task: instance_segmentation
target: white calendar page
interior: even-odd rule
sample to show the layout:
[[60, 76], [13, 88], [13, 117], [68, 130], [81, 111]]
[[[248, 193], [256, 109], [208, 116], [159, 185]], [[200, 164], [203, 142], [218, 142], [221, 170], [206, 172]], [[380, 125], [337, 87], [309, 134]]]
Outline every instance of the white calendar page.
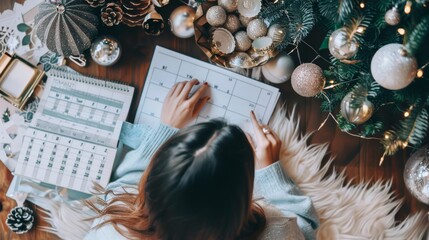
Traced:
[[155, 50], [145, 83], [135, 119], [135, 123], [146, 123], [151, 124], [159, 122], [163, 102], [167, 94], [173, 85], [178, 82], [195, 78], [201, 82], [208, 82], [210, 87], [206, 94], [212, 98], [202, 110], [200, 114], [193, 123], [206, 121], [213, 118], [225, 118], [229, 123], [238, 125], [244, 130], [248, 131], [250, 126], [250, 111], [253, 110], [261, 122], [265, 124], [269, 121], [280, 94], [278, 89], [269, 85], [265, 84], [219, 67], [210, 64], [167, 49], [159, 46], [157, 46]]
[[90, 78], [67, 71], [54, 69], [49, 72], [47, 82], [36, 113], [24, 136], [23, 143], [15, 170], [15, 174], [43, 182], [83, 192], [91, 193], [94, 181], [104, 187], [108, 184], [112, 170], [117, 149], [116, 149], [123, 121], [125, 121], [131, 104], [134, 88], [116, 83]]

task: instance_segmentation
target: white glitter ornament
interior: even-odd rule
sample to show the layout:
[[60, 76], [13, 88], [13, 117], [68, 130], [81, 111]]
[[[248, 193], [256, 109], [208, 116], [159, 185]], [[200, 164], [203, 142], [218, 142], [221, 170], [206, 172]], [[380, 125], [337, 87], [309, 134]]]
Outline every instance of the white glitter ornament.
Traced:
[[406, 87], [413, 81], [416, 76], [417, 70], [417, 62], [415, 58], [407, 55], [407, 53], [402, 44], [395, 43], [391, 43], [384, 46], [377, 51], [373, 57], [371, 63], [371, 73], [376, 82], [381, 86], [387, 89], [392, 90], [397, 90], [402, 89]]
[[262, 73], [265, 79], [273, 83], [274, 83], [278, 84], [283, 83], [289, 80], [294, 70], [295, 66], [294, 62], [291, 56], [286, 53], [282, 52], [283, 53], [280, 53], [274, 58], [270, 60], [264, 65], [262, 67]]
[[240, 27], [240, 22], [237, 16], [233, 14], [229, 14], [227, 17], [226, 21], [224, 25], [224, 27], [232, 33], [235, 33]]
[[266, 36], [268, 29], [266, 25], [262, 19], [257, 18], [249, 22], [248, 26], [247, 27], [247, 35], [248, 35], [250, 39], [254, 40], [259, 37]]
[[246, 51], [250, 48], [252, 44], [252, 40], [250, 39], [245, 31], [240, 31], [235, 34], [236, 48], [237, 51]]
[[325, 78], [323, 72], [321, 68], [315, 64], [311, 63], [305, 63], [298, 66], [293, 72], [291, 78], [291, 83], [293, 88], [295, 92], [304, 97], [312, 97], [316, 95], [322, 91], [325, 84]]
[[348, 59], [354, 56], [357, 52], [359, 48], [359, 44], [355, 39], [350, 37], [346, 30], [347, 29], [341, 28], [334, 31], [329, 38], [329, 50], [331, 54], [331, 55], [340, 60], [347, 59]]
[[225, 10], [220, 6], [211, 6], [206, 13], [206, 19], [207, 21], [211, 26], [218, 27], [224, 24], [226, 20], [227, 16]]
[[218, 5], [222, 7], [228, 12], [233, 12], [237, 10], [237, 0], [218, 0]]
[[394, 26], [400, 23], [401, 19], [401, 16], [398, 10], [398, 8], [394, 7], [393, 8], [387, 11], [384, 18], [386, 23], [389, 25]]

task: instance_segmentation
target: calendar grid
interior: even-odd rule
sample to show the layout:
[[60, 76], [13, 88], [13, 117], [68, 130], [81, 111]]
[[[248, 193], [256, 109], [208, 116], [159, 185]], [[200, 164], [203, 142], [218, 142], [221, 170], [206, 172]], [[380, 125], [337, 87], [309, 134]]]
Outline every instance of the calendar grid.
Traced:
[[105, 81], [86, 77], [55, 69], [50, 71], [43, 95], [36, 113], [32, 120], [32, 124], [27, 130], [23, 139], [22, 151], [18, 158], [15, 174], [51, 184], [87, 193], [92, 193], [93, 182], [105, 187], [109, 181], [117, 149], [116, 149], [122, 124], [126, 118], [131, 104], [134, 88], [126, 86], [120, 87], [114, 87]]
[[205, 94], [210, 95], [211, 99], [198, 116], [194, 123], [220, 117], [225, 119], [231, 123], [236, 124], [246, 129], [250, 119], [250, 111], [253, 110], [256, 114], [260, 121], [266, 124], [271, 116], [280, 94], [278, 89], [268, 85], [215, 66], [166, 49], [161, 47], [157, 46], [148, 73], [136, 116], [135, 123], [154, 123], [159, 122], [162, 105], [168, 92], [175, 83], [182, 81], [193, 79], [197, 79], [201, 82], [208, 82], [210, 88]]

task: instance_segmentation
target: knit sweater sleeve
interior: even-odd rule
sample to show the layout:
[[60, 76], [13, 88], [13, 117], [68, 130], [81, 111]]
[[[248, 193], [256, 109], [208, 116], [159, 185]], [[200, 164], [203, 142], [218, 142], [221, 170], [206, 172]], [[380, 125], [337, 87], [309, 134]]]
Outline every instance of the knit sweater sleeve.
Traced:
[[267, 167], [256, 171], [255, 177], [254, 192], [254, 197], [263, 197], [266, 201], [282, 211], [282, 213], [289, 217], [296, 217], [298, 225], [302, 231], [306, 239], [315, 239], [315, 231], [319, 225], [319, 220], [312, 204], [310, 197], [304, 195], [298, 188], [290, 177], [285, 174], [281, 167], [280, 163], [277, 162]]
[[148, 125], [138, 125], [132, 126], [128, 123], [123, 129], [121, 135], [121, 141], [126, 145], [133, 149], [127, 153], [117, 167], [113, 172], [111, 182], [107, 187], [107, 189], [112, 189], [126, 185], [137, 185], [141, 178], [142, 174], [149, 164], [151, 157], [162, 144], [179, 130], [160, 123], [157, 127], [148, 127]]

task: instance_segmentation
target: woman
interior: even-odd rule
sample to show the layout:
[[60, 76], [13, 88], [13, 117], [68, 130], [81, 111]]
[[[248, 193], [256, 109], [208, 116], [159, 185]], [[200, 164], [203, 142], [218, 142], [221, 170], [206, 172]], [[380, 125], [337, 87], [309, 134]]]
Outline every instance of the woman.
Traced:
[[[318, 221], [309, 197], [302, 196], [290, 178], [285, 175], [278, 162], [281, 143], [277, 136], [265, 126], [261, 126], [252, 111], [251, 117], [254, 128], [254, 144], [250, 143], [240, 128], [215, 120], [183, 128], [197, 116], [209, 99], [203, 96], [208, 87], [205, 82], [193, 95], [189, 97], [192, 88], [200, 83], [196, 80], [175, 84], [168, 94], [164, 103], [161, 116], [161, 124], [147, 133], [147, 127], [128, 124], [124, 126], [121, 138], [124, 144], [132, 148], [114, 173], [113, 182], [109, 184], [105, 202], [100, 206], [92, 205], [93, 209], [99, 212], [99, 216], [93, 223], [94, 227], [85, 239], [185, 239], [256, 239], [260, 238], [273, 239], [269, 234], [277, 234], [274, 239], [286, 239], [286, 235], [290, 233], [291, 239], [302, 236], [293, 220], [291, 224], [281, 226], [281, 234], [278, 230], [266, 231], [270, 226], [276, 226], [272, 220], [273, 212], [281, 212], [277, 216], [296, 218], [298, 225], [306, 239], [314, 239]], [[257, 197], [264, 197], [258, 203], [263, 204], [263, 208], [253, 200]], [[138, 184], [137, 191], [129, 188]]]

